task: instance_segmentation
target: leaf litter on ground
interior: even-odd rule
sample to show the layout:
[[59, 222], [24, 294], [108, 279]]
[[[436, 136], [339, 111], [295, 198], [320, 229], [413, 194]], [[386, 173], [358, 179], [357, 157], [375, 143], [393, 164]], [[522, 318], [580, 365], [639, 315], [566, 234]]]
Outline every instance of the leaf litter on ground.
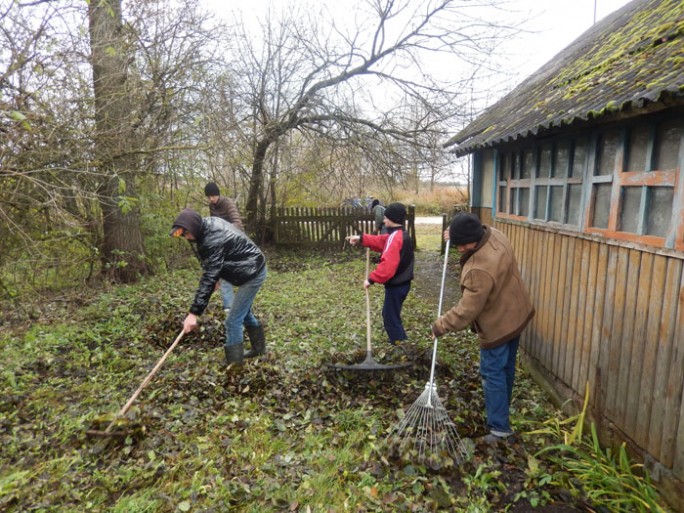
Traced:
[[[109, 288], [89, 305], [77, 304], [65, 323], [60, 316], [33, 323], [28, 329], [4, 330], [0, 338], [7, 365], [2, 372], [3, 393], [0, 402], [0, 509], [8, 511], [385, 511], [466, 511], [479, 504], [487, 511], [526, 511], [533, 496], [543, 498], [535, 511], [567, 511], [587, 509], [581, 497], [570, 496], [548, 482], [542, 485], [529, 477], [528, 460], [546, 440], [519, 435], [510, 445], [493, 448], [474, 442], [484, 431], [484, 408], [477, 364], [477, 343], [471, 335], [462, 333], [442, 338], [436, 375], [439, 395], [463, 438], [471, 442], [473, 457], [459, 466], [430, 469], [405, 457], [391, 458], [385, 441], [389, 430], [421, 392], [429, 375], [432, 342], [429, 329], [436, 312], [441, 256], [435, 251], [417, 251], [417, 276], [404, 308], [404, 322], [417, 355], [412, 367], [389, 373], [353, 373], [330, 370], [328, 362], [357, 360], [365, 355], [364, 257], [360, 251], [348, 250], [328, 253], [269, 251], [269, 277], [256, 299], [255, 312], [266, 325], [268, 355], [246, 363], [241, 372], [227, 372], [223, 359], [223, 313], [218, 298], [213, 298], [198, 331], [186, 336], [126, 417], [137, 429], [123, 436], [95, 441], [87, 436], [87, 430], [111, 419], [177, 334], [196, 285], [199, 270], [193, 266], [131, 286]], [[513, 423], [521, 434], [558, 413], [521, 369], [513, 403]], [[385, 340], [381, 318], [382, 288], [372, 287], [372, 338], [379, 360], [391, 361], [397, 356]], [[458, 296], [455, 260], [450, 266], [446, 307]], [[547, 461], [535, 464], [553, 472]]]

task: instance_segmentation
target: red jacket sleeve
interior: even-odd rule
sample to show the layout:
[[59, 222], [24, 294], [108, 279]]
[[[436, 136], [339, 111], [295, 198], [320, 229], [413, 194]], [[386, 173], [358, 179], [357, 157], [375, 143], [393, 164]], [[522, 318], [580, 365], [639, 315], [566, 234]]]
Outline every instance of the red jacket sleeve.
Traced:
[[391, 279], [396, 274], [400, 261], [400, 255], [403, 242], [403, 230], [397, 230], [389, 234], [372, 235], [366, 234], [363, 235], [361, 241], [362, 245], [369, 248], [374, 251], [381, 252], [381, 257], [380, 262], [373, 271], [370, 272], [368, 278], [371, 283], [385, 283]]

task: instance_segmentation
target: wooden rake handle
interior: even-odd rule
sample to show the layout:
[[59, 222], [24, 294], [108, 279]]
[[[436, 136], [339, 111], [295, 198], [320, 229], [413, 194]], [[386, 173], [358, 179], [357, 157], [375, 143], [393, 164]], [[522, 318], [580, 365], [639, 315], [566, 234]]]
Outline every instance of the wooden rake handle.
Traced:
[[182, 338], [186, 331], [182, 330], [171, 346], [170, 346], [151, 371], [145, 378], [140, 385], [127, 402], [116, 415], [105, 431], [105, 433], [109, 433], [117, 420], [124, 415], [125, 415], [142, 391], [149, 383], [153, 377]]
[[[365, 287], [366, 311], [367, 352], [370, 354], [371, 350], [371, 319], [370, 300], [369, 289]], [[370, 250], [368, 247], [366, 250], [366, 278], [367, 280], [370, 270]]]

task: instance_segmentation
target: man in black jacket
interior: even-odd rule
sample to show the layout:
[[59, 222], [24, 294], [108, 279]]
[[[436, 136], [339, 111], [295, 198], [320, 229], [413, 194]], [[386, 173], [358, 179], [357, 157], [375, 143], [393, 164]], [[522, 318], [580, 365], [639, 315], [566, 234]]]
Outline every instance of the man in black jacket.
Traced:
[[[230, 310], [225, 321], [225, 354], [227, 362], [242, 365], [244, 357], [254, 357], [266, 352], [263, 326], [253, 314], [251, 309], [255, 296], [267, 277], [266, 259], [258, 247], [242, 232], [229, 223], [218, 217], [203, 218], [195, 210], [186, 208], [178, 216], [173, 224], [171, 235], [175, 237], [182, 237], [190, 242], [200, 261], [203, 271], [199, 286], [189, 312], [183, 323], [185, 332], [192, 332], [197, 326], [197, 317], [203, 313], [219, 280], [222, 279], [238, 287]], [[243, 349], [243, 325], [247, 331], [252, 347], [246, 354]]]

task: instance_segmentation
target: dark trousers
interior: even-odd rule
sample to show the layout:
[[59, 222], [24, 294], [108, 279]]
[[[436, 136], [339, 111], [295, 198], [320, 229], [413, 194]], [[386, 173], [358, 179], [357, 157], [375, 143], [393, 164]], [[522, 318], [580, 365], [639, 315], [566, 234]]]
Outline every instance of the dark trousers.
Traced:
[[389, 338], [390, 343], [407, 340], [407, 336], [402, 323], [401, 316], [402, 307], [410, 289], [412, 283], [408, 282], [407, 283], [395, 286], [386, 286], [382, 312], [384, 327]]

